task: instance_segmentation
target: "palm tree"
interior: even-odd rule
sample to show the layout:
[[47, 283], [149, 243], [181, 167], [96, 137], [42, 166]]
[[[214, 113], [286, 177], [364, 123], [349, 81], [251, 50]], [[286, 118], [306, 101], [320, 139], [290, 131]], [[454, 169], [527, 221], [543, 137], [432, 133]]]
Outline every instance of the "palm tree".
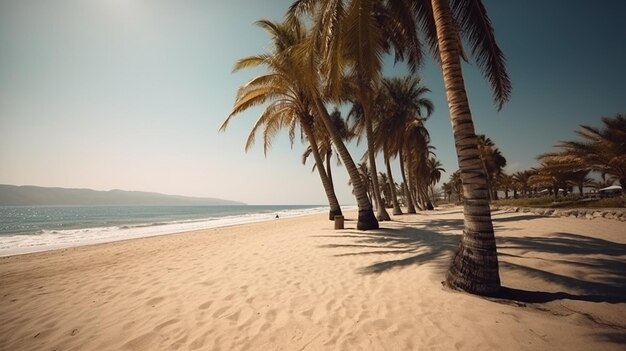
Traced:
[[553, 195], [555, 200], [557, 199], [559, 192], [561, 188], [565, 196], [568, 187], [568, 183], [572, 177], [573, 172], [567, 169], [563, 164], [548, 158], [542, 158], [541, 156], [537, 158], [541, 161], [541, 166], [535, 169], [535, 173], [529, 177], [528, 182], [530, 185], [546, 189]]
[[456, 195], [458, 201], [462, 201], [464, 200], [463, 196], [463, 192], [462, 183], [460, 175], [460, 170], [457, 170], [450, 175], [449, 182], [451, 189], [453, 194]]
[[[429, 207], [424, 197], [425, 188], [429, 185], [429, 171], [427, 167], [427, 163], [433, 147], [429, 145], [430, 141], [430, 136], [426, 128], [424, 127], [423, 120], [415, 119], [407, 123], [402, 147], [399, 152], [401, 160], [400, 166], [403, 174], [406, 170], [408, 182], [408, 192], [412, 198], [415, 205], [421, 210]], [[414, 213], [409, 209], [408, 213]]]
[[478, 136], [478, 147], [480, 156], [487, 178], [488, 188], [489, 186], [490, 198], [493, 200], [497, 200], [497, 189], [495, 189], [494, 183], [501, 174], [506, 164], [506, 160], [498, 148], [495, 147], [495, 143], [489, 138], [482, 134]]
[[575, 132], [584, 139], [581, 141], [563, 141], [556, 145], [564, 150], [562, 153], [551, 153], [542, 155], [542, 157], [558, 161], [566, 158], [571, 162], [576, 162], [584, 168], [585, 166], [591, 169], [617, 178], [622, 188], [622, 194], [626, 197], [626, 114], [617, 114], [614, 118], [603, 117], [604, 128], [601, 129], [585, 125], [581, 125], [579, 130]]
[[315, 120], [311, 114], [311, 104], [298, 78], [298, 65], [289, 54], [288, 48], [301, 42], [306, 38], [305, 29], [298, 25], [287, 26], [269, 21], [263, 20], [256, 23], [272, 36], [274, 47], [270, 53], [243, 58], [236, 63], [234, 70], [262, 65], [266, 66], [269, 72], [256, 77], [239, 88], [233, 110], [219, 129], [225, 130], [233, 117], [251, 107], [268, 103], [264, 110], [254, 125], [248, 136], [245, 147], [246, 151], [255, 143], [257, 132], [262, 129], [264, 145], [264, 153], [267, 154], [274, 136], [286, 126], [289, 130], [289, 136], [292, 143], [298, 124], [307, 138], [316, 163], [317, 169], [328, 199], [330, 208], [329, 217], [332, 221], [335, 216], [342, 214], [333, 186], [325, 170], [315, 135]]
[[[427, 168], [429, 172], [429, 185], [432, 190], [434, 190], [434, 187], [441, 179], [442, 172], [445, 172], [445, 170], [442, 166], [442, 163], [438, 159], [434, 157], [430, 157], [427, 162]], [[435, 202], [435, 197], [433, 191], [431, 191], [431, 200]], [[429, 207], [433, 207], [432, 205]]]
[[522, 193], [522, 196], [527, 197], [530, 195], [531, 187], [529, 182], [529, 178], [536, 173], [534, 170], [527, 170], [523, 171], [519, 171], [513, 174], [514, 181], [520, 189]]
[[[318, 125], [323, 125], [329, 134], [333, 144], [350, 178], [358, 208], [357, 230], [377, 229], [379, 225], [373, 211], [372, 204], [362, 183], [356, 165], [342, 139], [340, 132], [335, 125], [325, 106], [327, 94], [322, 84], [320, 75], [321, 69], [320, 65], [311, 53], [316, 46], [315, 41], [318, 33], [311, 33], [300, 43], [286, 47], [285, 52], [297, 65], [297, 73], [293, 78], [299, 82], [299, 86], [303, 89], [303, 93], [309, 100], [312, 106], [312, 112], [317, 121], [322, 121]], [[301, 27], [297, 18], [291, 18], [285, 26]], [[259, 65], [259, 59], [241, 63], [246, 67]], [[335, 72], [341, 76], [343, 72]]]
[[505, 173], [501, 173], [497, 180], [500, 189], [504, 191], [505, 197], [507, 199], [509, 199], [509, 191], [512, 190], [514, 191], [514, 198], [518, 196], [515, 195], [517, 194], [517, 190], [515, 186], [514, 176], [513, 175], [509, 175]]
[[464, 215], [465, 228], [463, 237], [446, 279], [447, 286], [479, 294], [493, 294], [499, 292], [500, 284], [496, 244], [488, 198], [487, 177], [482, 169], [473, 122], [467, 97], [462, 72], [461, 60], [465, 55], [461, 47], [461, 35], [470, 43], [472, 54], [476, 57], [478, 65], [486, 75], [493, 90], [499, 110], [509, 98], [511, 86], [505, 67], [503, 55], [496, 42], [492, 26], [481, 0], [425, 0], [415, 2], [424, 33], [427, 37], [441, 66], [448, 103], [465, 198]]

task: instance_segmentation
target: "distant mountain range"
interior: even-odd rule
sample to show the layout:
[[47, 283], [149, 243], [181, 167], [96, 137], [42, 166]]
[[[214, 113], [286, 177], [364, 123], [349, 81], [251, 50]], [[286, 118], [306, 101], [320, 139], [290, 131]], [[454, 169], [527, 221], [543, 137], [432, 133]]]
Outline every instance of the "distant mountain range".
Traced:
[[0, 206], [46, 206], [63, 205], [223, 205], [245, 205], [245, 203], [234, 201], [210, 198], [189, 197], [148, 192], [116, 190], [104, 191], [99, 191], [88, 189], [75, 189], [48, 187], [4, 185], [0, 183]]

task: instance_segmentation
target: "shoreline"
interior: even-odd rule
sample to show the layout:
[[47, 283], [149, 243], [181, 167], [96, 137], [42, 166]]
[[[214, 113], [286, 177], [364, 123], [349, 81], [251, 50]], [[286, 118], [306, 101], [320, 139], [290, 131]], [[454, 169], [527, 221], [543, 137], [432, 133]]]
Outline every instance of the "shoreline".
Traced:
[[[232, 215], [202, 219], [168, 221], [157, 224], [148, 222], [116, 225], [105, 227], [93, 227], [69, 229], [47, 230], [33, 234], [22, 234], [0, 235], [0, 257], [5, 257], [74, 247], [135, 239], [139, 238], [184, 233], [194, 231], [275, 220], [275, 215], [280, 214], [281, 218], [292, 218], [327, 212], [329, 207], [321, 206], [304, 209], [282, 210], [272, 213], [249, 213], [238, 215]], [[355, 206], [344, 206], [349, 211]]]
[[80, 247], [0, 258], [0, 293], [6, 302], [0, 305], [0, 349], [22, 350], [37, 349], [168, 350], [172, 349], [381, 350], [391, 349], [532, 350], [554, 349], [581, 350], [595, 349], [620, 350], [626, 330], [626, 277], [626, 241], [623, 223], [602, 218], [591, 221], [574, 218], [539, 217], [531, 214], [494, 211], [502, 285], [544, 297], [542, 302], [495, 301], [444, 289], [441, 284], [462, 230], [462, 208], [456, 207], [395, 217], [393, 222], [381, 222], [380, 230], [356, 231], [355, 211], [346, 213], [346, 230], [333, 230], [333, 222], [321, 214]]

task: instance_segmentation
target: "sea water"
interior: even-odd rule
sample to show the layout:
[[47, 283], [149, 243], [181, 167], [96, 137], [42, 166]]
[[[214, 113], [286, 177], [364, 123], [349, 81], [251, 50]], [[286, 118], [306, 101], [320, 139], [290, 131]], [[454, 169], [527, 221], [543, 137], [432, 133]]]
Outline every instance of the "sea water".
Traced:
[[276, 216], [285, 218], [317, 213], [327, 212], [330, 208], [322, 206], [268, 206], [250, 205], [240, 206], [76, 206], [30, 207], [22, 206], [16, 207], [0, 206], [0, 256], [4, 256], [91, 244], [210, 228], [270, 220], [275, 220]]

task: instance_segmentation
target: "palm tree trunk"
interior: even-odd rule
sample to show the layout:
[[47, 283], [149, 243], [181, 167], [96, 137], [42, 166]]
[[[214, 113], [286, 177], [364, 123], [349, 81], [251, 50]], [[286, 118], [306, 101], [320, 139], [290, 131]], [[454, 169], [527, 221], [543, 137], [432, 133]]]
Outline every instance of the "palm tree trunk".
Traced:
[[301, 121], [301, 126], [306, 137], [310, 144], [312, 153], [316, 164], [316, 169], [317, 169], [329, 202], [330, 209], [329, 214], [329, 220], [334, 220], [335, 216], [342, 215], [342, 212], [335, 193], [333, 185], [324, 168], [324, 162], [319, 152], [318, 146], [311, 126], [305, 121]]
[[329, 150], [326, 154], [326, 173], [331, 184], [331, 186], [335, 187], [334, 186], [332, 175], [331, 166], [332, 151]]
[[383, 149], [386, 167], [388, 176], [389, 177], [391, 196], [393, 204], [393, 215], [401, 215], [402, 211], [400, 207], [398, 202], [397, 195], [395, 187], [395, 183], [393, 179], [388, 153], [386, 152], [386, 148]]
[[398, 159], [399, 157], [400, 166], [403, 182], [404, 191], [407, 203], [407, 213], [411, 214], [415, 214], [416, 210], [413, 202], [411, 196], [409, 189], [404, 165], [403, 154], [402, 150], [400, 150]]
[[372, 118], [369, 100], [364, 94], [359, 94], [361, 99], [360, 99], [363, 109], [365, 125], [366, 125], [366, 136], [368, 148], [368, 155], [370, 170], [373, 186], [373, 195], [378, 205], [377, 208], [377, 217], [379, 221], [389, 221], [390, 217], [386, 210], [380, 194], [380, 191], [378, 179], [378, 175], [375, 158], [374, 139], [372, 124], [371, 118]]
[[353, 192], [357, 201], [358, 211], [357, 229], [361, 230], [378, 229], [379, 225], [375, 215], [374, 216], [372, 205], [368, 197], [357, 168], [351, 156], [334, 125], [331, 122], [328, 112], [322, 102], [317, 95], [314, 95], [314, 104], [315, 110], [329, 133], [333, 143], [343, 163], [352, 183], [353, 188]]
[[458, 250], [454, 257], [446, 278], [447, 286], [476, 294], [491, 295], [500, 291], [500, 280], [496, 244], [489, 203], [486, 177], [479, 154], [475, 132], [464, 84], [459, 50], [460, 46], [455, 23], [447, 0], [431, 0], [440, 54], [440, 61], [449, 108], [465, 199], [464, 204], [464, 225], [463, 236]]
[[415, 171], [413, 171], [413, 167], [409, 167], [408, 174], [409, 185], [408, 183], [409, 191], [409, 193], [416, 208], [422, 211], [423, 207], [420, 203], [420, 199], [418, 195], [417, 188], [417, 180], [415, 175]]
[[425, 208], [428, 210], [433, 210], [434, 208], [432, 201], [431, 202], [431, 197], [428, 193], [428, 189], [426, 188], [422, 188], [422, 196], [424, 197], [425, 201]]

